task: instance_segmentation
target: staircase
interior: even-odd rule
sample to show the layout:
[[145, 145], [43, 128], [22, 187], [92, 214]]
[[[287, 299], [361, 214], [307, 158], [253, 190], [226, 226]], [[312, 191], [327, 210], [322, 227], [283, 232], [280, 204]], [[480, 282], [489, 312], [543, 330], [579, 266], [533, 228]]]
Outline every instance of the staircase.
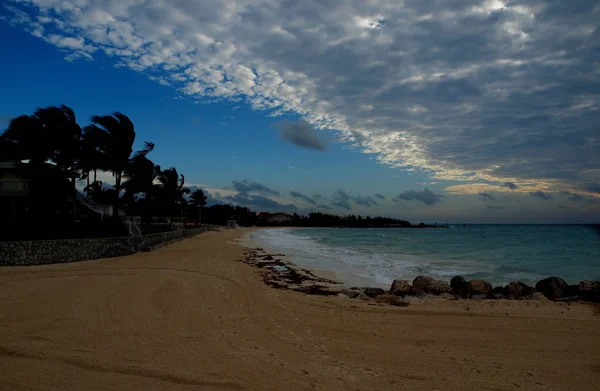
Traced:
[[103, 215], [104, 213], [104, 209], [93, 201], [91, 200], [84, 194], [79, 191], [76, 191], [76, 200], [81, 204], [85, 206], [96, 213]]

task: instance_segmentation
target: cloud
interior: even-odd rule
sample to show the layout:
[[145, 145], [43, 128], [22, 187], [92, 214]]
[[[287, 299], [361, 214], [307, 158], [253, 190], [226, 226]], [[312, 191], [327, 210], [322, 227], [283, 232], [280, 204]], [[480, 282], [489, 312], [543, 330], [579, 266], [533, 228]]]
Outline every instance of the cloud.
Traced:
[[535, 192], [530, 192], [529, 194], [532, 196], [539, 198], [543, 200], [552, 200], [554, 199], [550, 194], [542, 192], [543, 191], [537, 191]]
[[255, 182], [249, 182], [247, 179], [242, 181], [233, 181], [233, 185], [234, 189], [241, 193], [245, 193], [254, 192], [279, 196], [280, 194], [279, 192], [268, 187], [262, 184]]
[[570, 201], [574, 201], [578, 202], [579, 201], [583, 201], [585, 198], [586, 197], [580, 194], [574, 193], [567, 191], [561, 191], [560, 194], [567, 196]]
[[371, 196], [356, 196], [351, 198], [352, 201], [359, 205], [370, 207], [372, 206], [379, 205]]
[[524, 183], [519, 186], [515, 190], [511, 190], [507, 187], [503, 185], [494, 185], [486, 183], [467, 183], [448, 186], [443, 189], [450, 194], [465, 195], [478, 195], [481, 193], [489, 193], [493, 192], [506, 193], [515, 193], [528, 194], [529, 192], [540, 191], [547, 191], [551, 188], [547, 186], [542, 186], [536, 183]]
[[320, 204], [315, 207], [318, 209], [329, 210], [333, 210], [332, 209], [330, 206], [322, 204]]
[[511, 190], [513, 190], [517, 189], [517, 185], [515, 183], [511, 182], [505, 182], [503, 185], [503, 187], [505, 187]]
[[290, 194], [293, 197], [301, 200], [311, 204], [316, 205], [317, 203], [314, 199], [310, 197], [299, 192], [293, 191], [291, 191]]
[[386, 197], [381, 194], [375, 194], [374, 197], [380, 200], [384, 200], [385, 198]]
[[344, 190], [340, 189], [335, 192], [332, 197], [333, 202], [331, 204], [340, 208], [351, 210], [352, 208], [349, 202], [351, 198]]
[[239, 193], [236, 195], [223, 197], [223, 200], [243, 206], [249, 207], [251, 209], [263, 211], [279, 211], [286, 212], [297, 211], [298, 209], [294, 204], [282, 204], [270, 198], [260, 195], [250, 195], [246, 193]]
[[315, 199], [315, 200], [319, 200], [323, 199], [323, 196], [319, 194], [315, 194], [311, 197]]
[[496, 206], [488, 205], [487, 207], [488, 209], [499, 210], [504, 209], [504, 207], [500, 206]]
[[441, 195], [434, 193], [427, 188], [422, 191], [409, 190], [402, 193], [398, 196], [398, 199], [409, 201], [414, 200], [420, 201], [428, 205], [433, 205], [441, 201]]
[[273, 125], [280, 130], [280, 136], [282, 140], [303, 148], [314, 149], [321, 151], [326, 150], [327, 146], [324, 140], [320, 138], [313, 126], [304, 121], [299, 121], [295, 122], [289, 121], [282, 121]]
[[496, 198], [492, 194], [488, 193], [480, 192], [482, 193], [477, 194], [482, 197], [483, 201], [487, 201], [489, 200], [494, 201]]
[[600, 193], [600, 183], [589, 183], [591, 184], [586, 184], [584, 188], [585, 190], [590, 192], [593, 193]]
[[[66, 52], [69, 60], [92, 58], [102, 51], [118, 65], [152, 76], [193, 99], [206, 102], [227, 100], [275, 115], [296, 115], [317, 129], [329, 129], [336, 138], [390, 166], [429, 172], [434, 179], [521, 183], [527, 181], [562, 190], [575, 190], [583, 180], [582, 174], [600, 166], [600, 139], [596, 133], [600, 117], [600, 80], [598, 76], [598, 7], [594, 1], [578, 1], [565, 8], [564, 2], [539, 0], [506, 2], [474, 0], [436, 2], [435, 7], [417, 0], [345, 1], [327, 2], [308, 0], [293, 2], [243, 2], [195, 0], [181, 1], [30, 0], [9, 2], [7, 20]], [[584, 181], [600, 184], [600, 171], [594, 171]], [[306, 141], [305, 146], [320, 146]]]

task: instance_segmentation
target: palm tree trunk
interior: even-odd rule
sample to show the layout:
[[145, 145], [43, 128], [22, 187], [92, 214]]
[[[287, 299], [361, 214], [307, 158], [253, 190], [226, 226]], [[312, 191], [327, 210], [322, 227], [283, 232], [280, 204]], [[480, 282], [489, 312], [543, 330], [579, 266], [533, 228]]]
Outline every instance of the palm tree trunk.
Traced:
[[121, 177], [121, 173], [115, 173], [115, 185], [116, 195], [113, 208], [113, 217], [117, 217], [118, 215], [119, 199], [120, 193]]
[[98, 181], [97, 180], [97, 169], [94, 169], [94, 182]]
[[86, 195], [89, 199], [90, 185], [90, 171], [88, 171], [87, 174], [86, 178], [87, 184], [86, 191]]

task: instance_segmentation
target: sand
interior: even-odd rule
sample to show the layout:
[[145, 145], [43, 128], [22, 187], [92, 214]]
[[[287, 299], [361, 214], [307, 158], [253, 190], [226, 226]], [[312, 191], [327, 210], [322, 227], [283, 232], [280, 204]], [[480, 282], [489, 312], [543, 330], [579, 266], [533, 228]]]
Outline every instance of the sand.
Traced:
[[61, 265], [0, 268], [0, 390], [413, 390], [600, 390], [600, 317], [595, 307], [584, 304], [561, 304], [546, 302], [488, 301], [424, 301], [401, 308], [334, 297], [319, 297], [265, 287], [254, 268], [234, 260], [241, 258], [242, 248], [230, 243], [245, 230], [206, 233], [147, 253], [139, 253], [131, 256]]

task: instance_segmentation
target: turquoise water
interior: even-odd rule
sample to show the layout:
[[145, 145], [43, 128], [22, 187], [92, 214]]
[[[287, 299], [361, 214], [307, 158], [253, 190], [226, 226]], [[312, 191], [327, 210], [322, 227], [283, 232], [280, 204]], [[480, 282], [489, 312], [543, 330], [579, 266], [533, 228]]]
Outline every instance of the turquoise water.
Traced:
[[371, 284], [387, 286], [396, 278], [411, 280], [420, 274], [447, 280], [459, 274], [466, 278], [482, 278], [496, 285], [505, 284], [511, 281], [520, 281], [530, 284], [549, 276], [560, 276], [572, 284], [584, 279], [600, 279], [600, 227], [580, 225], [470, 225], [466, 227], [456, 226], [446, 229], [364, 229], [304, 228], [267, 229], [253, 232], [250, 238], [264, 246], [287, 254], [293, 262], [301, 266], [332, 271], [349, 284]]

